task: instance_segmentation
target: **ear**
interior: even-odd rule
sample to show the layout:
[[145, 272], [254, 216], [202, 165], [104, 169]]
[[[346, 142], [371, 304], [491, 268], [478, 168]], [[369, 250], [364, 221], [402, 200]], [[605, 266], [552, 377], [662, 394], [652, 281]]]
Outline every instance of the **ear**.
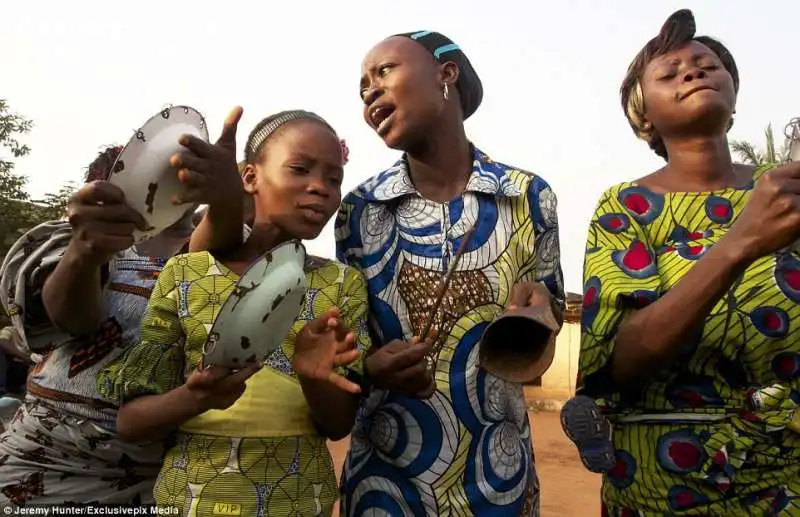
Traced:
[[442, 85], [447, 84], [449, 88], [454, 88], [456, 84], [459, 77], [459, 70], [457, 64], [451, 61], [443, 63], [440, 67], [440, 78]]
[[246, 192], [252, 195], [257, 192], [258, 182], [258, 177], [257, 170], [256, 166], [251, 164], [247, 164], [244, 168], [242, 175], [243, 186]]

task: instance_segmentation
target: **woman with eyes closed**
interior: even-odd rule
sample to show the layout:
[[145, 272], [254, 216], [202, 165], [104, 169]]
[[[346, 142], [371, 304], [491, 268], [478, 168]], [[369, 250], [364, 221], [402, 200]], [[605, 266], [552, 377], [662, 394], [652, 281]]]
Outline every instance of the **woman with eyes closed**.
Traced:
[[657, 36], [645, 45], [633, 61], [621, 89], [622, 105], [633, 131], [667, 162], [663, 168], [638, 180], [614, 186], [603, 195], [590, 224], [585, 263], [582, 349], [579, 364], [579, 395], [564, 406], [561, 419], [567, 433], [576, 443], [589, 470], [605, 471], [602, 492], [603, 516], [800, 515], [800, 439], [797, 413], [800, 389], [800, 343], [796, 329], [800, 323], [800, 257], [792, 246], [800, 236], [800, 164], [756, 168], [732, 163], [726, 134], [731, 126], [739, 83], [738, 69], [729, 51], [715, 39], [696, 35], [692, 12], [683, 9], [670, 16]]
[[[452, 41], [438, 33], [425, 31], [389, 37], [372, 48], [363, 61], [360, 90], [366, 122], [390, 148], [404, 151], [400, 161], [359, 186], [344, 198], [336, 227], [338, 259], [361, 270], [367, 278], [375, 348], [366, 359], [362, 392], [371, 391], [357, 419], [343, 475], [342, 515], [356, 516], [376, 514], [396, 516], [475, 515], [538, 516], [538, 486], [527, 414], [521, 385], [506, 383], [477, 365], [477, 343], [484, 329], [510, 305], [552, 304], [559, 308], [563, 302], [555, 196], [543, 178], [494, 161], [471, 144], [465, 133], [464, 120], [474, 113], [482, 100], [481, 82], [467, 57]], [[441, 307], [437, 308], [432, 297], [461, 244], [472, 231]], [[432, 330], [419, 342], [429, 318], [433, 318]]]

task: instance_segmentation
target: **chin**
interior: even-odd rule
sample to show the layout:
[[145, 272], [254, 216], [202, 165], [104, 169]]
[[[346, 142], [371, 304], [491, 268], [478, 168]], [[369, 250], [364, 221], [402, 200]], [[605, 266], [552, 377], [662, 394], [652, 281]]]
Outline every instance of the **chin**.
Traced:
[[295, 228], [292, 229], [291, 233], [295, 239], [304, 240], [313, 240], [317, 238], [322, 232], [324, 225], [320, 226], [312, 225], [307, 225], [299, 225]]

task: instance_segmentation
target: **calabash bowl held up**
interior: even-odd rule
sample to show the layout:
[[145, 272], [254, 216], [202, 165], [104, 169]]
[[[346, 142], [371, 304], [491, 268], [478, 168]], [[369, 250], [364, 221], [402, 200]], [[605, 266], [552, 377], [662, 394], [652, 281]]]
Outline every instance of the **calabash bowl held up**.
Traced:
[[497, 318], [486, 328], [479, 344], [479, 363], [487, 371], [507, 381], [515, 383], [528, 383], [542, 376], [550, 366], [554, 358], [556, 341], [555, 337], [560, 327], [556, 319], [551, 306], [539, 307], [524, 306], [509, 310]]
[[291, 241], [273, 248], [246, 270], [221, 308], [213, 324], [203, 350], [203, 364], [220, 366], [232, 369], [239, 369], [250, 363], [263, 363], [269, 354], [279, 347], [291, 330], [302, 306], [307, 287], [304, 267], [306, 259], [306, 250], [300, 241]]
[[171, 200], [173, 196], [185, 192], [185, 188], [178, 178], [177, 170], [170, 165], [169, 160], [172, 155], [185, 150], [179, 143], [179, 138], [184, 134], [190, 134], [208, 143], [209, 137], [204, 117], [196, 110], [187, 106], [173, 106], [162, 110], [147, 121], [133, 136], [115, 161], [108, 181], [118, 187], [124, 192], [127, 204], [141, 214], [148, 224], [148, 229], [143, 231], [135, 230], [134, 237], [137, 243], [157, 235], [177, 222], [190, 210], [194, 210], [197, 205], [190, 204], [174, 205]]

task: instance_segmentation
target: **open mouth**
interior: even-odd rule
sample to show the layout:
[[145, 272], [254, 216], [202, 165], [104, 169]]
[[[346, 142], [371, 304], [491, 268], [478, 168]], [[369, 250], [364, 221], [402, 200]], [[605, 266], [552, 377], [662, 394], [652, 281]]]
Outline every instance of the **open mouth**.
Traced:
[[380, 105], [371, 109], [369, 115], [370, 115], [370, 119], [377, 133], [382, 136], [387, 130], [393, 114], [395, 110], [394, 106], [384, 105]]

